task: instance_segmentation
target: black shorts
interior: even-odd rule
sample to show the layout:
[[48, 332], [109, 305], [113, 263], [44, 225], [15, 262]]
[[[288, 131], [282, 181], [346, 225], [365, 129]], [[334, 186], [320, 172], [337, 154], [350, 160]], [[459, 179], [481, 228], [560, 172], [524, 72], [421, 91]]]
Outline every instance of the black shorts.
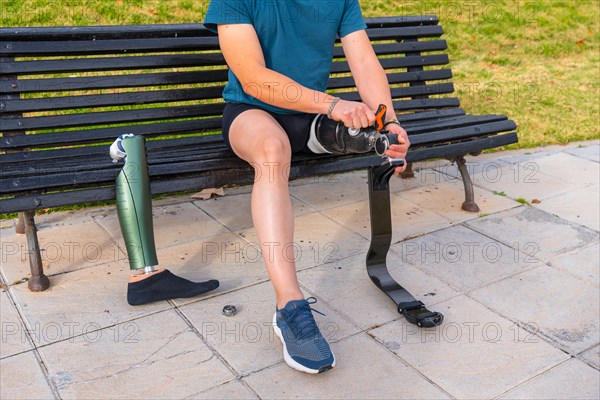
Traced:
[[231, 149], [231, 145], [229, 139], [229, 130], [235, 118], [245, 111], [255, 109], [262, 110], [268, 113], [279, 123], [286, 133], [289, 139], [293, 153], [302, 152], [311, 152], [305, 144], [308, 142], [311, 123], [316, 115], [304, 113], [296, 114], [279, 114], [267, 111], [258, 106], [242, 103], [233, 103], [229, 102], [225, 106], [223, 113], [222, 126], [222, 132], [223, 138], [228, 147]]

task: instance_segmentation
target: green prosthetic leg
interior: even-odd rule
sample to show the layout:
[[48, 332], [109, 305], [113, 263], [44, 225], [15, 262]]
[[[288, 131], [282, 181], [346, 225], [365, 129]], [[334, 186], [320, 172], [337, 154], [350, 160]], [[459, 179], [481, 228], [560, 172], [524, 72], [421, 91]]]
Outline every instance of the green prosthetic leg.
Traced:
[[116, 183], [117, 211], [131, 270], [142, 270], [147, 276], [128, 284], [127, 298], [130, 305], [139, 305], [161, 300], [192, 297], [208, 292], [217, 288], [220, 283], [216, 280], [211, 280], [204, 282], [193, 282], [175, 275], [166, 269], [161, 271], [155, 269], [158, 263], [154, 238], [150, 186], [144, 136], [121, 135], [111, 146], [110, 153], [111, 157], [115, 163], [124, 160], [124, 166], [117, 176]]
[[124, 240], [126, 245], [131, 270], [145, 269], [145, 272], [151, 272], [158, 263], [154, 238], [149, 177], [145, 149], [145, 140], [143, 136], [131, 136], [123, 139], [120, 143], [126, 155], [125, 163], [117, 178], [116, 183], [117, 212]]

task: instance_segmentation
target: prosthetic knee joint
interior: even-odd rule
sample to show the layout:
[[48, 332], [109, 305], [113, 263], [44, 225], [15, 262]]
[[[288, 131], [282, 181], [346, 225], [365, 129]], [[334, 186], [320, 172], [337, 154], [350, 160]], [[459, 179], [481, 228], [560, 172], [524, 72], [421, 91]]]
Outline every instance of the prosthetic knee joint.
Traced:
[[128, 134], [119, 137], [110, 147], [110, 155], [114, 163], [124, 160], [124, 164], [116, 180], [117, 212], [128, 255], [131, 270], [142, 270], [145, 274], [153, 272], [158, 264], [155, 246], [153, 227], [150, 187], [144, 137]]
[[[309, 138], [307, 146], [313, 153], [320, 154], [349, 154], [366, 153], [375, 150], [378, 155], [384, 157], [386, 152], [390, 145], [398, 143], [396, 135], [390, 134], [384, 131], [380, 131], [374, 126], [360, 129], [356, 128], [346, 128], [343, 123], [334, 121], [330, 119], [325, 115], [317, 115], [311, 125]], [[382, 126], [381, 122], [377, 125]], [[376, 114], [385, 114], [385, 112], [381, 113]]]

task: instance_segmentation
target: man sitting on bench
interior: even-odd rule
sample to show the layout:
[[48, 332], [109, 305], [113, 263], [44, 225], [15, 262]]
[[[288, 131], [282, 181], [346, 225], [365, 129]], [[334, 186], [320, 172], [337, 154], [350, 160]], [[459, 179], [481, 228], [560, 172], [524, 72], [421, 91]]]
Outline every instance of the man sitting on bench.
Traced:
[[[387, 106], [386, 127], [390, 132], [398, 135], [399, 145], [392, 145], [387, 154], [394, 158], [404, 158], [409, 146], [407, 135], [396, 120], [387, 78], [365, 31], [366, 26], [357, 0], [334, 2], [297, 1], [263, 2], [228, 0], [211, 0], [204, 23], [207, 28], [218, 32], [220, 47], [230, 69], [228, 82], [223, 94], [226, 104], [223, 116], [222, 137], [236, 154], [255, 168], [257, 179], [254, 184], [251, 203], [252, 216], [263, 254], [269, 254], [269, 243], [279, 243], [281, 250], [293, 242], [294, 223], [287, 176], [292, 153], [322, 148], [326, 152], [335, 152], [340, 146], [334, 139], [341, 137], [352, 141], [344, 128], [345, 136], [321, 134], [311, 127], [317, 114], [322, 114], [348, 128], [367, 128], [375, 123], [375, 111], [381, 103]], [[321, 335], [311, 313], [311, 306], [316, 299], [305, 299], [297, 280], [295, 262], [276, 250], [272, 257], [263, 257], [275, 291], [276, 303], [273, 327], [283, 344], [284, 359], [292, 368], [311, 373], [321, 372], [335, 366], [335, 359], [328, 344]], [[334, 45], [337, 35], [340, 39], [363, 103], [341, 100], [325, 93], [331, 68]], [[267, 180], [261, 170], [267, 168], [274, 173]], [[398, 167], [395, 172], [400, 173], [404, 167]]]

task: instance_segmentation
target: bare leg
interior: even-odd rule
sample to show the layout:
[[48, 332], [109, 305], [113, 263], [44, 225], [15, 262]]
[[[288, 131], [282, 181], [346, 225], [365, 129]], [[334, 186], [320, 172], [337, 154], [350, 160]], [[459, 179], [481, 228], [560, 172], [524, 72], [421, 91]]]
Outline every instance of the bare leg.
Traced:
[[260, 110], [248, 110], [239, 115], [230, 127], [230, 142], [235, 153], [255, 168], [255, 181], [252, 194], [252, 216], [267, 269], [274, 287], [278, 308], [282, 308], [291, 300], [304, 299], [298, 283], [292, 251], [294, 224], [292, 207], [288, 189], [289, 165], [291, 158], [291, 147], [286, 134], [278, 123], [267, 113]]

